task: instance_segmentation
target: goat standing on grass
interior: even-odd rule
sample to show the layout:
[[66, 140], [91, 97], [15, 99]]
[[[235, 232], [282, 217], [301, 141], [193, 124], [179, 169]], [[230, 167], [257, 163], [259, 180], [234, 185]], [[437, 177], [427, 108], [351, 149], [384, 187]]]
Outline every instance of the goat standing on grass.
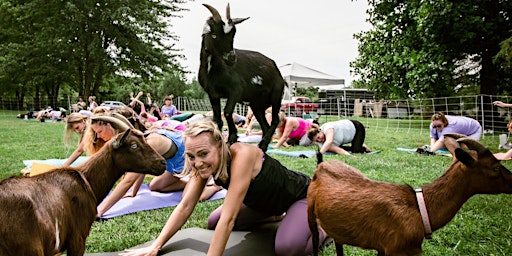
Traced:
[[[237, 18], [231, 19], [229, 4], [227, 5], [226, 12], [227, 19], [223, 21], [218, 11], [209, 5], [203, 4], [212, 14], [205, 24], [202, 36], [202, 44], [200, 56], [200, 66], [198, 76], [199, 82], [208, 95], [213, 109], [214, 120], [222, 131], [222, 123], [220, 98], [228, 98], [223, 112], [226, 117], [231, 117], [236, 103], [248, 102], [263, 131], [262, 141], [258, 144], [265, 153], [278, 124], [278, 116], [285, 83], [279, 70], [274, 61], [258, 52], [234, 49], [233, 43], [236, 30], [235, 26], [249, 18]], [[232, 118], [226, 118], [229, 132], [228, 142], [232, 144], [237, 141], [237, 130]], [[272, 120], [270, 126], [265, 118], [265, 111], [268, 107], [272, 107]]]
[[314, 253], [318, 255], [318, 233], [317, 222], [335, 242], [337, 254], [342, 256], [343, 252], [342, 244], [347, 244], [377, 250], [379, 255], [416, 255], [422, 252], [421, 248], [424, 237], [428, 238], [432, 232], [446, 225], [469, 198], [476, 194], [485, 194], [512, 193], [512, 174], [493, 155], [489, 150], [476, 141], [456, 134], [446, 134], [444, 143], [455, 159], [442, 176], [432, 183], [422, 187], [422, 193], [408, 186], [370, 180], [354, 168], [339, 161], [330, 161], [319, 164], [308, 189], [308, 222], [312, 232]]
[[107, 120], [124, 132], [110, 141], [87, 161], [76, 168], [68, 167], [58, 168], [52, 171], [32, 177], [11, 177], [0, 181], [0, 238], [0, 255], [32, 255], [36, 256], [49, 255], [57, 255], [66, 250], [68, 255], [84, 255], [86, 239], [96, 216], [97, 205], [105, 198], [116, 181], [127, 171], [158, 175], [162, 174], [166, 168], [165, 159], [147, 144], [142, 133], [136, 130], [130, 130], [128, 126], [115, 118], [103, 116], [97, 118]]

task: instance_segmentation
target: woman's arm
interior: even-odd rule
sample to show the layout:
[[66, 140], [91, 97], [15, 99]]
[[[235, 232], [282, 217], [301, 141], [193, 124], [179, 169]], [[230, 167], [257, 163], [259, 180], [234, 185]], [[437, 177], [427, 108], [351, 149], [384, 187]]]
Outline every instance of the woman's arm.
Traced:
[[139, 177], [137, 178], [132, 186], [132, 191], [128, 194], [126, 194], [122, 197], [135, 197], [138, 192], [139, 189], [144, 180], [145, 176], [146, 175], [139, 175]]
[[499, 107], [508, 108], [512, 108], [512, 104], [508, 103], [504, 103], [501, 101], [494, 101], [493, 104]]
[[70, 166], [75, 160], [83, 154], [84, 150], [84, 143], [85, 142], [81, 141], [78, 146], [75, 150], [68, 158], [64, 163], [63, 166], [66, 167]]
[[502, 152], [496, 153], [493, 155], [497, 158], [495, 159], [502, 160], [510, 160], [512, 157], [512, 149], [511, 149], [505, 153]]
[[231, 168], [231, 177], [230, 185], [223, 204], [220, 218], [213, 235], [207, 255], [222, 255], [231, 232], [234, 226], [237, 215], [247, 192], [249, 186], [253, 177], [258, 173], [261, 168], [263, 155], [260, 149], [255, 146], [241, 143], [236, 143], [231, 146], [232, 157]]
[[204, 180], [198, 176], [191, 176], [186, 188], [184, 189], [182, 200], [171, 214], [165, 225], [157, 239], [149, 246], [144, 248], [129, 250], [125, 250], [125, 253], [121, 253], [122, 256], [156, 256], [161, 248], [185, 223], [192, 213], [206, 184], [207, 180]]
[[298, 126], [298, 122], [297, 119], [293, 118], [288, 118], [286, 121], [286, 123], [283, 132], [281, 133], [278, 132], [278, 135], [280, 135], [279, 139], [276, 145], [275, 146], [276, 148], [282, 146], [288, 147], [289, 146], [286, 142], [286, 141], [289, 137], [290, 133]]
[[433, 138], [431, 138], [430, 148], [431, 152], [434, 152], [442, 148], [444, 148], [444, 139], [439, 139], [437, 140]]
[[144, 177], [144, 174], [135, 173], [131, 172], [127, 172], [124, 177], [121, 181], [115, 188], [113, 192], [98, 206], [97, 217], [100, 217], [107, 211], [124, 196], [131, 186], [138, 180], [140, 176]]

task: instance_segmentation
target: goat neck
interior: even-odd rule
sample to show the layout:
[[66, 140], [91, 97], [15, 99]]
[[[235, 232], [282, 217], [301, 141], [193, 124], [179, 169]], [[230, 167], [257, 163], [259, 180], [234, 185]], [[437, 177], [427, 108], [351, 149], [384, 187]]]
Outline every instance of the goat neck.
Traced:
[[423, 191], [426, 205], [429, 213], [432, 231], [439, 229], [448, 223], [467, 200], [475, 194], [485, 194], [512, 193], [512, 173], [500, 164], [500, 163], [492, 154], [489, 150], [481, 151], [477, 153], [477, 151], [458, 148], [451, 153], [455, 156], [453, 162], [449, 167], [444, 174], [432, 183], [423, 187]]
[[90, 186], [96, 198], [98, 204], [106, 197], [115, 183], [124, 173], [124, 171], [115, 166], [115, 165], [111, 158], [111, 155], [107, 153], [109, 147], [112, 148], [111, 142], [102, 147], [102, 149], [90, 157], [90, 159], [81, 165], [83, 166], [82, 170], [86, 170], [83, 175], [89, 183]]

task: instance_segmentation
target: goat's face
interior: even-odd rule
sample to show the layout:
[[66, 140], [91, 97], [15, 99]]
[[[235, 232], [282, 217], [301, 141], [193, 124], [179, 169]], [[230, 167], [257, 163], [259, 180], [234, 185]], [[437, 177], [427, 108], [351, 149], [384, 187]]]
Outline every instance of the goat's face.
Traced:
[[166, 169], [166, 164], [165, 159], [152, 148], [146, 141], [141, 131], [130, 129], [117, 135], [112, 142], [114, 162], [115, 162], [117, 166], [126, 171], [158, 175], [162, 174]]
[[202, 38], [203, 36], [202, 51], [203, 51], [216, 57], [223, 60], [227, 65], [231, 66], [236, 63], [236, 54], [233, 46], [234, 38], [236, 31], [235, 25], [249, 18], [238, 19], [240, 18], [231, 19], [229, 5], [227, 6], [226, 13], [227, 18], [223, 20], [216, 9], [206, 4], [202, 4], [209, 9], [212, 15], [207, 21], [203, 29]]
[[452, 154], [460, 163], [455, 162], [455, 166], [457, 165], [465, 172], [465, 177], [472, 180], [470, 183], [474, 192], [481, 194], [496, 194], [503, 193], [512, 194], [512, 173], [495, 158], [491, 151], [478, 142], [472, 139], [460, 137], [456, 140], [455, 139], [445, 135], [445, 144]]

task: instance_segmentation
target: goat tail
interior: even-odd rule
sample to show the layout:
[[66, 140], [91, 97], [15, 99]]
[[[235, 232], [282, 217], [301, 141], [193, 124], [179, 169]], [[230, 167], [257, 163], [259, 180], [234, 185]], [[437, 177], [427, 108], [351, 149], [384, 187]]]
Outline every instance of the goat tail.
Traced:
[[317, 165], [318, 165], [323, 162], [323, 155], [320, 151], [320, 149], [317, 145], [317, 151], [316, 155], [317, 159]]

